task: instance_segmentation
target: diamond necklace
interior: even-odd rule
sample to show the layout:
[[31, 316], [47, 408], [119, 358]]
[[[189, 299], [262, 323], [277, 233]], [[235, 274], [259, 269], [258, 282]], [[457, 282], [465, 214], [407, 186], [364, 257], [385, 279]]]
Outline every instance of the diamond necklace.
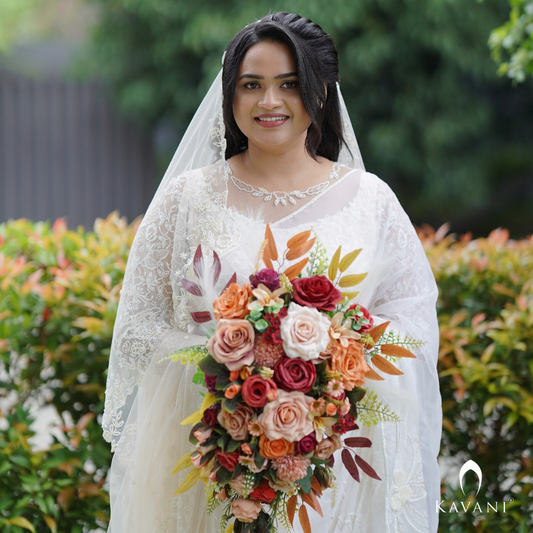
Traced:
[[294, 190], [290, 192], [280, 191], [274, 191], [270, 192], [261, 187], [257, 188], [236, 178], [233, 174], [229, 163], [225, 160], [226, 171], [233, 184], [241, 191], [249, 193], [256, 197], [264, 197], [263, 200], [266, 201], [274, 200], [274, 205], [277, 206], [278, 204], [287, 205], [287, 199], [291, 204], [296, 205], [296, 198], [301, 199], [307, 196], [315, 196], [321, 193], [329, 186], [333, 179], [338, 179], [338, 174], [340, 167], [339, 162], [333, 162], [332, 169], [327, 181], [321, 183], [310, 187], [304, 191]]

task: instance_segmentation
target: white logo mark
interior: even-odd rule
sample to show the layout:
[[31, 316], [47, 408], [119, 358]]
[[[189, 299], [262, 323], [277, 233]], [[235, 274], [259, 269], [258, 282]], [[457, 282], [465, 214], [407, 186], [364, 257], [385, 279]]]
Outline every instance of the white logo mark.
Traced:
[[478, 488], [476, 493], [476, 497], [480, 489], [482, 480], [482, 473], [481, 469], [477, 463], [472, 460], [469, 460], [462, 466], [459, 473], [460, 481], [460, 486], [464, 495], [465, 493], [463, 487], [463, 477], [467, 472], [472, 471], [477, 474], [478, 480]]

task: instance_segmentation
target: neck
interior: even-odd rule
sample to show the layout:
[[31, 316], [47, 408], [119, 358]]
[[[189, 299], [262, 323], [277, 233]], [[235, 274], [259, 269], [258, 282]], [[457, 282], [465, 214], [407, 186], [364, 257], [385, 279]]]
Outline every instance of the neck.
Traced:
[[301, 143], [295, 146], [285, 147], [278, 150], [267, 151], [249, 142], [248, 150], [240, 154], [241, 162], [247, 174], [256, 177], [258, 185], [268, 190], [291, 190], [310, 187], [313, 183], [309, 183], [309, 176], [315, 174], [320, 167], [320, 175], [324, 172], [326, 167], [324, 157], [316, 161], [305, 151], [305, 146]]

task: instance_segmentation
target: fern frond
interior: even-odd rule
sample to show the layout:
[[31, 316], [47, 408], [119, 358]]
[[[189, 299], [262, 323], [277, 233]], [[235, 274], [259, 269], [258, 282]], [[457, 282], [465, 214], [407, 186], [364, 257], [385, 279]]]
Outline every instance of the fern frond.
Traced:
[[214, 493], [216, 485], [215, 484], [211, 484], [206, 487], [207, 505], [207, 513], [210, 514], [216, 510], [219, 506], [221, 502], [220, 500], [216, 498]]
[[422, 347], [425, 343], [423, 341], [415, 339], [409, 336], [403, 336], [393, 331], [387, 330], [382, 335], [378, 341], [376, 342], [376, 346], [379, 346], [387, 344], [394, 344], [402, 347], [408, 349], [414, 349]]
[[307, 265], [307, 273], [308, 277], [316, 275], [323, 275], [328, 268], [329, 267], [329, 263], [326, 249], [320, 240], [317, 234], [313, 231], [315, 238], [315, 244], [312, 249], [309, 255], [309, 261]]
[[283, 526], [287, 531], [291, 531], [293, 529], [290, 523], [289, 518], [287, 514], [287, 503], [290, 496], [289, 494], [284, 493], [280, 495], [280, 500], [277, 504], [275, 510], [275, 514], [276, 518]]
[[167, 360], [171, 360], [175, 362], [179, 361], [183, 364], [197, 364], [200, 360], [209, 355], [207, 348], [203, 345], [198, 345], [181, 349], [177, 351], [170, 354], [159, 361], [160, 362]]
[[357, 408], [358, 416], [357, 421], [366, 426], [370, 426], [375, 425], [380, 422], [399, 422], [400, 420], [399, 416], [385, 403], [380, 400], [376, 392], [372, 390], [367, 390], [367, 393], [361, 402], [357, 403]]

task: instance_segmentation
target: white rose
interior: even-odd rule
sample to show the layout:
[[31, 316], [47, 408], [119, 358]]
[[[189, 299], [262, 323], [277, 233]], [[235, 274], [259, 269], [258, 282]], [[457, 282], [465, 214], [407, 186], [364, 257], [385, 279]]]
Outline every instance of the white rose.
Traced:
[[300, 358], [307, 361], [319, 358], [320, 353], [326, 349], [329, 343], [329, 337], [328, 332], [331, 322], [329, 318], [313, 308], [301, 306], [291, 301], [287, 315], [281, 322], [280, 331], [283, 342], [284, 351], [289, 358]]

